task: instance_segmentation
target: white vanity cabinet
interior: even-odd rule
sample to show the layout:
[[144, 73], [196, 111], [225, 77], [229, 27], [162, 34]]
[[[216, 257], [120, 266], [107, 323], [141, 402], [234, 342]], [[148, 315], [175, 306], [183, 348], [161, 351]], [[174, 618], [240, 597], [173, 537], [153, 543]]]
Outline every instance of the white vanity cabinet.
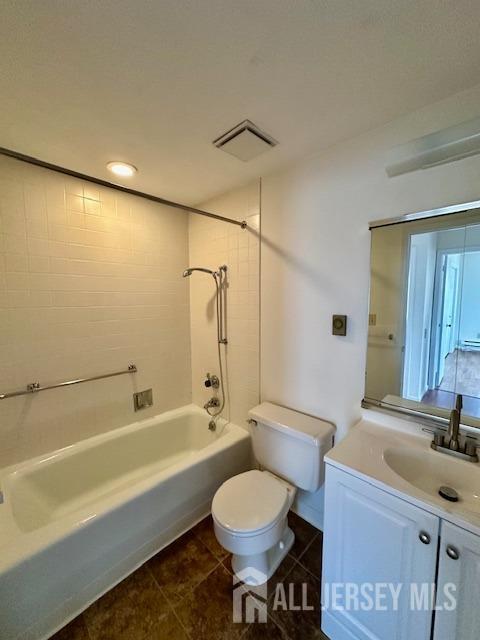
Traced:
[[[473, 534], [451, 523], [442, 521], [439, 560], [437, 591], [437, 610], [435, 614], [434, 635], [434, 640], [477, 640], [480, 636], [480, 537]], [[445, 591], [452, 593], [449, 588], [453, 583], [457, 588], [454, 594], [458, 606], [452, 610], [447, 610], [444, 605], [449, 603], [449, 598], [445, 596]]]
[[[327, 464], [325, 496], [325, 511], [322, 588], [322, 631], [332, 640], [453, 640], [478, 640], [480, 636], [480, 537], [409, 502], [408, 497], [400, 498], [336, 467]], [[380, 592], [388, 595], [376, 603], [387, 607], [384, 611], [367, 606], [369, 600], [361, 595], [364, 584], [377, 584]], [[396, 609], [387, 584], [400, 589]], [[421, 598], [430, 597], [435, 607], [426, 604]], [[331, 596], [334, 588], [339, 595], [335, 604]], [[351, 594], [359, 593], [357, 600], [351, 595], [348, 603], [348, 588]]]
[[[374, 487], [366, 482], [336, 468], [327, 465], [322, 588], [322, 630], [332, 640], [430, 640], [432, 611], [410, 611], [410, 583], [431, 585], [435, 582], [437, 551], [440, 521], [438, 517]], [[387, 610], [379, 611], [373, 604], [369, 607], [368, 594]], [[388, 585], [392, 585], [398, 594], [397, 609], [393, 610], [394, 600]], [[333, 600], [335, 590], [339, 597], [335, 604]], [[352, 597], [358, 591], [358, 598]]]

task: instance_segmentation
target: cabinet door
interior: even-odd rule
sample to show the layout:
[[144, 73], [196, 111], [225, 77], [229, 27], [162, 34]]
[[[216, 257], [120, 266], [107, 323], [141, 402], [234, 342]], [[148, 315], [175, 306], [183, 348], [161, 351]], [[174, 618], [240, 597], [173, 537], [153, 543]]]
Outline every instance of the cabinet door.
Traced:
[[[435, 579], [439, 526], [439, 518], [338, 469], [328, 466], [326, 480], [322, 594], [322, 631], [333, 640], [429, 640], [431, 636], [433, 588]], [[412, 607], [412, 589], [421, 596], [421, 584], [431, 591], [425, 608]], [[357, 601], [347, 599], [347, 595], [333, 603], [333, 593], [348, 590], [360, 593]], [[365, 593], [371, 593], [375, 602], [372, 607], [368, 600]], [[394, 589], [398, 596], [395, 607], [395, 600], [390, 589]]]
[[[477, 640], [480, 636], [480, 537], [443, 520], [441, 534], [437, 596], [434, 630], [434, 640]], [[456, 605], [452, 610], [451, 599], [447, 594], [453, 594]]]

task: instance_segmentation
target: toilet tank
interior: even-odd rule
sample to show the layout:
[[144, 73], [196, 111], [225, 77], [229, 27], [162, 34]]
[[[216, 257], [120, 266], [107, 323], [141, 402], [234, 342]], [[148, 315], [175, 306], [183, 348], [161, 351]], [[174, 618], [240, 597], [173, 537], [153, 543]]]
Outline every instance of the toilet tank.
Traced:
[[335, 428], [331, 423], [266, 401], [249, 411], [254, 455], [259, 464], [265, 469], [287, 480], [298, 488], [315, 492], [324, 482], [324, 456], [333, 446]]

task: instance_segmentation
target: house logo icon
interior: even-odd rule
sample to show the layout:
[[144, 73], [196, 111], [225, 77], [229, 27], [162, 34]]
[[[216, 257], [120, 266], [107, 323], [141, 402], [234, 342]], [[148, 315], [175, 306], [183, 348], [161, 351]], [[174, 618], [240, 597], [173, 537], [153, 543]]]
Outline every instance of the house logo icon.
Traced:
[[233, 576], [233, 609], [232, 611], [234, 623], [250, 623], [254, 622], [267, 623], [267, 576], [253, 567], [247, 567]]

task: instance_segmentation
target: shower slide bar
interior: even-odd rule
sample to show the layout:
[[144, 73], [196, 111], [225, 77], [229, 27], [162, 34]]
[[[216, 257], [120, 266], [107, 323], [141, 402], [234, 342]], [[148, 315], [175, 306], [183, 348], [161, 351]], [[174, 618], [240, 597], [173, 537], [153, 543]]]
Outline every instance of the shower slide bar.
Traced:
[[20, 396], [27, 395], [44, 391], [73, 385], [123, 375], [136, 373], [138, 370], [136, 365], [132, 363], [128, 365], [128, 369], [120, 371], [84, 378], [76, 379], [45, 386], [41, 386], [39, 382], [35, 382], [28, 384], [26, 388], [21, 390], [2, 394], [0, 394], [0, 400]]
[[186, 205], [137, 190], [115, 183], [91, 176], [57, 165], [42, 160], [7, 148], [0, 147], [0, 155], [14, 158], [20, 161], [35, 165], [76, 178], [143, 198], [167, 206], [207, 217], [239, 226], [243, 229], [247, 229], [248, 226], [245, 220], [240, 221], [228, 218], [224, 216]]

